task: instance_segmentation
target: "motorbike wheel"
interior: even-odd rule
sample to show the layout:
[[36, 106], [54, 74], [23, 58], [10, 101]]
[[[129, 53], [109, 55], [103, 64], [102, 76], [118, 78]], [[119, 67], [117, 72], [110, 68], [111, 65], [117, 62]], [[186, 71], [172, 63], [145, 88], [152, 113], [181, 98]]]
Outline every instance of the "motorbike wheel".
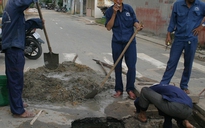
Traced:
[[25, 48], [24, 53], [26, 58], [33, 60], [35, 60], [39, 58], [42, 54], [42, 49], [41, 44], [38, 44], [40, 43], [36, 40], [31, 38], [27, 38], [25, 41]]

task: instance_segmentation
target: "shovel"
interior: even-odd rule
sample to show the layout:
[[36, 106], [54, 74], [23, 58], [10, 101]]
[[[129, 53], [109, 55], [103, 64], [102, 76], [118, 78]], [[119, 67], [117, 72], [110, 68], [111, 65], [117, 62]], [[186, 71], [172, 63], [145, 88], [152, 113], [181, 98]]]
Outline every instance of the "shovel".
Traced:
[[[129, 41], [126, 45], [122, 52], [113, 66], [110, 70], [106, 77], [104, 79], [100, 86], [101, 88], [103, 86], [109, 77], [112, 72], [115, 68], [118, 63], [121, 59], [129, 46], [137, 33], [138, 33], [138, 30], [136, 30], [133, 34]], [[85, 96], [84, 98], [89, 99], [96, 97], [94, 96], [97, 95], [98, 91], [96, 88], [95, 90], [94, 90], [86, 95]]]
[[[44, 24], [43, 23], [43, 28], [45, 36], [47, 41], [49, 52], [50, 53], [44, 53], [44, 59], [45, 67], [49, 69], [56, 69], [58, 67], [59, 63], [59, 55], [54, 53], [52, 53], [52, 51], [48, 37], [46, 29]], [[43, 18], [40, 7], [39, 8], [39, 4], [37, 1], [36, 4], [40, 18], [42, 21], [43, 19]]]

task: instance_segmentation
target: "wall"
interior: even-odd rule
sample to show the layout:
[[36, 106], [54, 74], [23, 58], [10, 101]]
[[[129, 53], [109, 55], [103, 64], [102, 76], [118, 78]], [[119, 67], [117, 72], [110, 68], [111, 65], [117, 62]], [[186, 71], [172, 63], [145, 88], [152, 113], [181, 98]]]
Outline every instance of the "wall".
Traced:
[[124, 0], [124, 3], [130, 4], [132, 6], [136, 13], [137, 17], [137, 19], [145, 25], [144, 31], [151, 33], [154, 35], [162, 35], [166, 34], [169, 21], [170, 15], [172, 8], [172, 6], [175, 1], [176, 0]]
[[92, 12], [93, 8], [92, 10], [94, 3], [92, 0], [87, 0], [86, 3], [86, 16], [92, 17]]
[[102, 18], [103, 17], [103, 13], [101, 12], [100, 8], [97, 7], [97, 2], [98, 4], [97, 0], [87, 0], [86, 3], [86, 16], [88, 16], [96, 18]]
[[103, 16], [103, 14], [101, 10], [99, 10], [101, 9], [97, 7], [98, 5], [98, 0], [95, 0], [95, 9], [94, 13], [95, 11], [94, 18], [102, 18]]
[[[165, 35], [167, 32], [167, 28], [169, 23], [170, 17], [172, 11], [172, 7], [173, 3], [177, 0], [124, 0], [124, 3], [130, 4], [136, 12], [137, 18], [139, 21], [143, 22], [143, 23], [145, 27], [143, 30], [144, 31], [150, 33], [154, 35], [161, 36], [165, 36]], [[198, 38], [200, 44], [204, 44], [205, 46], [205, 28], [204, 28], [199, 35]], [[205, 0], [200, 0], [204, 2], [205, 2]], [[205, 19], [204, 20], [205, 22]]]

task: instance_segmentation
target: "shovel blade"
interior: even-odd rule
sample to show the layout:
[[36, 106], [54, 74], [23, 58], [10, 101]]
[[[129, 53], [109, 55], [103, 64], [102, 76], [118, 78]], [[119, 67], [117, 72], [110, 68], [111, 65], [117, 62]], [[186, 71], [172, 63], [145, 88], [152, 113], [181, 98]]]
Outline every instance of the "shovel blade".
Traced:
[[58, 68], [59, 62], [59, 55], [54, 53], [49, 53], [51, 52], [47, 53], [44, 53], [44, 59], [45, 67], [49, 69], [53, 70], [57, 68]]
[[96, 89], [92, 91], [83, 97], [86, 99], [91, 99], [95, 97], [98, 93], [98, 89], [97, 91]]

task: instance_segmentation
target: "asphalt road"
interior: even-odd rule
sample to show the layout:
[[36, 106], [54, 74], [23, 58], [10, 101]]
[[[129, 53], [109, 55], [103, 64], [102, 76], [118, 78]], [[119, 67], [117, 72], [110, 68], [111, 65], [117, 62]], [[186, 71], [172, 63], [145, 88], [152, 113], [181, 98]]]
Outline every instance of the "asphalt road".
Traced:
[[[76, 62], [87, 65], [97, 71], [104, 73], [100, 66], [95, 63], [92, 59], [97, 59], [107, 63], [112, 64], [111, 46], [111, 42], [112, 32], [107, 30], [103, 25], [96, 25], [89, 21], [84, 18], [64, 13], [55, 12], [54, 10], [50, 10], [42, 9], [43, 17], [45, 20], [45, 24], [47, 32], [53, 53], [59, 54], [59, 60], [61, 64], [64, 61], [72, 61], [75, 56], [78, 55]], [[165, 47], [143, 39], [137, 37], [137, 50], [138, 54], [137, 65], [137, 78], [145, 77], [160, 81], [166, 66], [167, 61], [169, 56], [169, 49], [165, 51]], [[205, 77], [205, 62], [195, 60], [195, 62], [190, 82], [190, 85], [194, 84], [198, 84], [202, 87], [194, 92], [198, 93], [202, 90], [204, 86]], [[26, 60], [25, 71], [26, 71], [32, 68], [36, 68], [44, 65], [43, 55], [37, 60]], [[178, 65], [177, 70], [172, 80], [173, 83], [178, 84], [180, 80], [183, 69], [183, 59], [181, 59]], [[0, 53], [0, 73], [4, 75], [4, 55]], [[43, 53], [49, 53], [47, 44], [43, 44]], [[37, 30], [43, 40], [46, 42], [44, 34], [42, 30]], [[123, 63], [123, 67], [126, 69], [125, 63]], [[190, 86], [191, 89], [194, 89], [194, 86]]]
[[[86, 65], [92, 68], [98, 72], [103, 73], [103, 71], [99, 65], [95, 63], [92, 59], [97, 59], [107, 63], [112, 64], [111, 45], [111, 40], [112, 32], [107, 31], [104, 26], [97, 25], [83, 18], [53, 11], [54, 10], [42, 10], [45, 21], [46, 28], [50, 42], [53, 52], [59, 54], [60, 64], [64, 61], [72, 61], [75, 56], [78, 55], [76, 62], [82, 64]], [[86, 104], [78, 107], [68, 105], [64, 107], [59, 107], [59, 106], [43, 104], [38, 105], [33, 104], [30, 109], [45, 109], [45, 112], [43, 113], [38, 121], [46, 122], [43, 126], [48, 126], [49, 123], [63, 124], [70, 125], [70, 122], [78, 117], [93, 116], [105, 116], [104, 108], [117, 99], [111, 98], [110, 99], [110, 95], [103, 96], [105, 98], [98, 101], [98, 98], [90, 101]], [[162, 76], [165, 69], [169, 54], [169, 50], [165, 51], [164, 46], [139, 38], [137, 38], [137, 49], [138, 53], [137, 70], [137, 78], [145, 77], [156, 80], [156, 81], [160, 81]], [[195, 93], [199, 93], [204, 87], [205, 62], [195, 60], [195, 62], [190, 82], [190, 89], [194, 91]], [[2, 107], [0, 111], [1, 111], [1, 116], [0, 120], [1, 126], [9, 127], [13, 128], [13, 127], [18, 126], [23, 122], [25, 122], [21, 127], [29, 126], [30, 119], [26, 122], [25, 118], [21, 120], [16, 120], [11, 117], [8, 113], [10, 108], [7, 107]], [[36, 68], [44, 65], [43, 55], [37, 60], [30, 60], [26, 59], [25, 71], [26, 71], [32, 68]], [[183, 62], [180, 61], [176, 72], [174, 78], [173, 76], [172, 82], [179, 83], [182, 72], [183, 66]], [[126, 107], [130, 105], [133, 111], [133, 101], [127, 100], [125, 96], [124, 98], [118, 102]], [[0, 53], [0, 74], [4, 74], [4, 55]], [[46, 41], [44, 34], [42, 30], [37, 30], [41, 37], [46, 43]], [[47, 44], [42, 44], [43, 52], [46, 53], [48, 52]], [[100, 104], [98, 109], [94, 108], [97, 100]], [[130, 111], [120, 117], [126, 116], [126, 117], [133, 113]], [[131, 109], [124, 108], [120, 110], [129, 110]], [[126, 69], [125, 63], [123, 63], [123, 67]], [[197, 83], [197, 89], [193, 86]], [[116, 112], [112, 108], [111, 111]], [[108, 115], [113, 113], [109, 112]], [[110, 92], [106, 93], [106, 94], [110, 94]], [[105, 99], [107, 99], [105, 103]]]
[[[78, 55], [76, 62], [87, 65], [95, 70], [104, 73], [100, 66], [95, 63], [92, 59], [97, 59], [107, 63], [112, 64], [111, 46], [111, 42], [112, 32], [107, 30], [103, 25], [97, 25], [92, 23], [92, 20], [89, 21], [77, 16], [69, 15], [62, 13], [56, 12], [52, 10], [43, 10], [44, 19], [46, 20], [46, 26], [50, 42], [54, 53], [58, 53], [60, 58], [60, 62], [73, 60], [74, 56]], [[169, 49], [165, 51], [165, 47], [143, 39], [137, 37], [137, 50], [138, 54], [137, 65], [137, 78], [145, 77], [160, 81], [164, 72], [169, 55]], [[197, 94], [204, 88], [205, 74], [205, 62], [195, 60], [194, 64], [191, 78], [190, 83], [190, 89], [193, 90]], [[173, 83], [178, 84], [180, 80], [183, 69], [183, 59], [180, 59], [176, 72], [172, 80]], [[34, 65], [43, 65], [43, 55], [37, 62], [28, 60], [27, 65], [31, 64]], [[49, 52], [46, 44], [42, 46], [44, 52]], [[199, 90], [194, 90], [194, 84], [199, 84]], [[45, 40], [44, 34], [42, 30], [37, 31], [41, 34], [43, 39]], [[125, 63], [123, 63], [123, 67], [126, 69]]]

